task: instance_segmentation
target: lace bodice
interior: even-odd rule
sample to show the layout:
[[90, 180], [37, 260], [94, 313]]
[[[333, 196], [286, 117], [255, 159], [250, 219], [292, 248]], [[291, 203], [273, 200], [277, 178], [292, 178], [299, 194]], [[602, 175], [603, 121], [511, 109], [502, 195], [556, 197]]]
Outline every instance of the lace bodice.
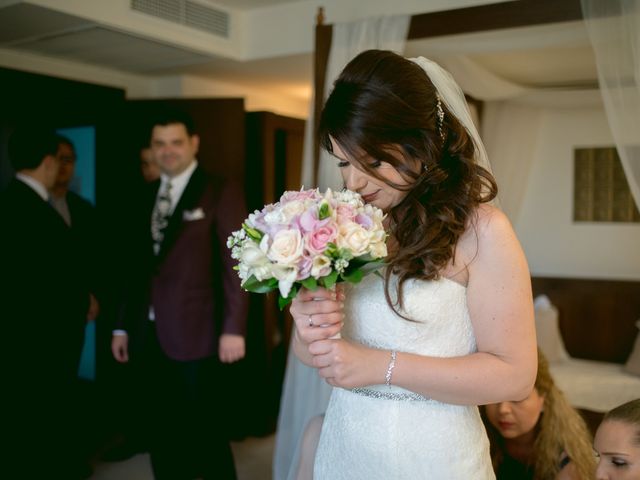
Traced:
[[[404, 300], [402, 313], [413, 321], [406, 320], [395, 314], [387, 304], [384, 294], [383, 279], [377, 275], [368, 275], [357, 285], [348, 287], [346, 291], [345, 310], [346, 319], [342, 334], [345, 339], [350, 339], [371, 347], [383, 349], [390, 349], [430, 356], [448, 357], [468, 354], [476, 350], [475, 338], [466, 303], [466, 287], [444, 277], [436, 281], [408, 280], [404, 286]], [[397, 282], [393, 281], [390, 292], [394, 301]]]

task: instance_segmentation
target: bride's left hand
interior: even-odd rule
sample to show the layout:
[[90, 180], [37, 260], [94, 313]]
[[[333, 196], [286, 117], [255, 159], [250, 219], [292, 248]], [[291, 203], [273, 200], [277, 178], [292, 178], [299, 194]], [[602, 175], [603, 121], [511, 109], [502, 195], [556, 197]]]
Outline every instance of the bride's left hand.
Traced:
[[384, 351], [368, 348], [359, 344], [355, 344], [342, 339], [330, 339], [313, 342], [309, 346], [309, 351], [313, 356], [313, 366], [318, 369], [319, 373], [330, 385], [348, 389], [384, 383], [388, 357]]

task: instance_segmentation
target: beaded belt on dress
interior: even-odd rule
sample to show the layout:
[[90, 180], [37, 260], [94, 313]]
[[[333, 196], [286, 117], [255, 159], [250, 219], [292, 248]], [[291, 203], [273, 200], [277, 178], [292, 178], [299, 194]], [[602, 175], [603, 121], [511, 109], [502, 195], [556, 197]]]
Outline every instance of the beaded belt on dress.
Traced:
[[373, 389], [374, 388], [358, 387], [360, 388], [349, 389], [350, 392], [373, 398], [385, 399], [399, 401], [433, 401], [432, 399], [411, 391], [389, 391]]

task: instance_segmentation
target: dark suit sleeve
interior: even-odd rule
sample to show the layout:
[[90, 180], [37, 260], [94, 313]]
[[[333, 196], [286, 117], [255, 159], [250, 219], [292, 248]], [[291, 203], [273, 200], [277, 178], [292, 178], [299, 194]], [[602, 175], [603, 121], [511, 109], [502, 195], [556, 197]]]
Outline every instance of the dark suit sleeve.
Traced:
[[223, 322], [222, 333], [231, 334], [245, 335], [248, 309], [248, 294], [240, 288], [241, 282], [236, 270], [233, 269], [237, 262], [231, 258], [231, 252], [226, 246], [228, 238], [232, 231], [239, 230], [247, 216], [247, 212], [244, 199], [243, 191], [237, 183], [225, 182], [222, 187], [217, 210], [218, 216], [216, 223], [216, 233], [221, 255], [223, 271], [222, 273], [224, 296]]

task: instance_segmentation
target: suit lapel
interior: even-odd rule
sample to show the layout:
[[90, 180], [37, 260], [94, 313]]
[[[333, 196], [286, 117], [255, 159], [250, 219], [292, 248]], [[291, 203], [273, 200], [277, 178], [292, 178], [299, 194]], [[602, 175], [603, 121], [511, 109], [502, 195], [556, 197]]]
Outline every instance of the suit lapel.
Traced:
[[164, 232], [164, 237], [160, 249], [158, 260], [162, 261], [177, 239], [182, 228], [183, 224], [183, 214], [185, 210], [193, 209], [202, 195], [206, 186], [206, 176], [203, 170], [198, 166], [194, 171], [174, 210], [167, 226]]
[[40, 218], [47, 218], [53, 224], [59, 227], [69, 228], [60, 214], [46, 201], [41, 198], [32, 188], [21, 181], [14, 178], [10, 186], [15, 190], [16, 194], [20, 200], [16, 202], [16, 207], [32, 215], [35, 214], [40, 215]]

